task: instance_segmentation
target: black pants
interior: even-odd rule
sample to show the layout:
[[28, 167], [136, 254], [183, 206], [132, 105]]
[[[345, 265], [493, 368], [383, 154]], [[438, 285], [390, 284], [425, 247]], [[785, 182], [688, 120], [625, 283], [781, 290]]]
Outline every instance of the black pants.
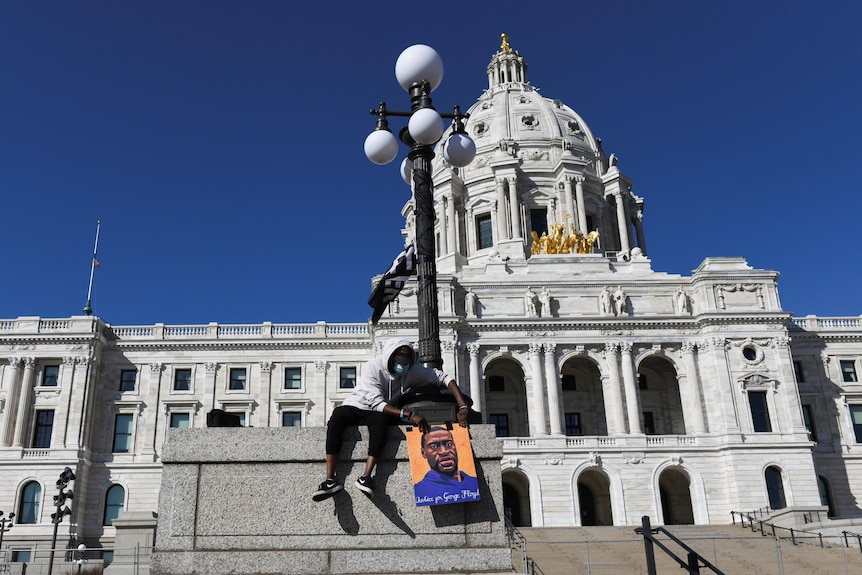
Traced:
[[339, 455], [342, 446], [344, 434], [348, 427], [362, 425], [367, 426], [369, 431], [369, 441], [368, 456], [379, 457], [385, 444], [386, 438], [386, 430], [389, 425], [398, 425], [399, 419], [381, 412], [366, 410], [351, 406], [342, 405], [334, 409], [331, 416], [327, 427], [326, 446], [326, 455]]

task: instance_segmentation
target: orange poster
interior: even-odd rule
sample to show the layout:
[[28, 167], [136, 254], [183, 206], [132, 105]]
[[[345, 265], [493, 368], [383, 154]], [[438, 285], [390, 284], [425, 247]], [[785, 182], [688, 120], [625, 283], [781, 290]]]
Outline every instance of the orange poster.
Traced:
[[434, 425], [427, 434], [422, 434], [417, 427], [407, 428], [407, 441], [416, 506], [425, 506], [478, 501], [480, 497], [475, 464], [468, 429], [458, 426]]

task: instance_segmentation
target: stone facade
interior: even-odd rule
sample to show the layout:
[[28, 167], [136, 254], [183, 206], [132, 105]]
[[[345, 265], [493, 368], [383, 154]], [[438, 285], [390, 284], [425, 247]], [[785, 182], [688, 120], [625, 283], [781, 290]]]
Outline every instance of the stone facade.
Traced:
[[[477, 142], [477, 158], [463, 170], [446, 165], [439, 153], [434, 162], [441, 337], [444, 367], [473, 399], [485, 423], [495, 424], [504, 448], [501, 467], [506, 512], [517, 525], [560, 526], [595, 524], [638, 525], [643, 514], [656, 523], [728, 523], [731, 511], [784, 507], [825, 511], [838, 518], [859, 517], [862, 494], [862, 319], [794, 317], [781, 309], [775, 271], [752, 269], [743, 258], [708, 258], [689, 276], [654, 271], [647, 251], [642, 198], [580, 116], [562, 102], [544, 97], [527, 81], [525, 60], [506, 45], [494, 55], [488, 69], [489, 87], [469, 111], [468, 130]], [[121, 509], [138, 517], [156, 511], [162, 468], [162, 449], [170, 427], [204, 427], [206, 413], [215, 408], [241, 414], [245, 425], [320, 427], [350, 391], [349, 384], [387, 337], [417, 338], [416, 285], [409, 282], [378, 324], [306, 324], [114, 326], [95, 316], [54, 319], [23, 317], [0, 322], [0, 505], [14, 506], [19, 522], [3, 541], [7, 548], [45, 547], [51, 537], [55, 477], [67, 465], [77, 473], [72, 514], [62, 525], [62, 540], [112, 547], [117, 533], [105, 518]], [[599, 236], [585, 249], [566, 248], [567, 237], [585, 237], [595, 230]], [[412, 236], [412, 203], [404, 206], [406, 239]]]

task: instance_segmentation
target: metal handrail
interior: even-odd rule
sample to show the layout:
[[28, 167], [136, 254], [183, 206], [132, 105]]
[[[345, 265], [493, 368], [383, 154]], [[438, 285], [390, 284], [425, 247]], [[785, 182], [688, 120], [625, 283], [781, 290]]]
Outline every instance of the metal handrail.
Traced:
[[857, 545], [859, 546], [860, 552], [862, 552], [862, 534], [860, 534], [844, 530], [842, 533], [844, 540], [844, 546], [849, 548], [849, 536], [855, 537], [857, 541]]
[[509, 518], [504, 515], [504, 521], [508, 540], [510, 547], [518, 547], [521, 553], [524, 572], [526, 575], [530, 575], [530, 560], [527, 555], [527, 543], [526, 539], [511, 522]]
[[[636, 533], [643, 535], [647, 565], [648, 575], [657, 575], [655, 560], [654, 545], [658, 547], [690, 574], [699, 575], [701, 567], [705, 567], [717, 575], [725, 575], [722, 571], [668, 531], [662, 527], [651, 528], [649, 516], [642, 516], [642, 527], [634, 529]], [[653, 535], [657, 533], [662, 533], [668, 537], [687, 552], [687, 557], [685, 561], [680, 558], [661, 541]]]
[[[778, 526], [767, 522], [761, 519], [757, 519], [756, 514], [759, 510], [752, 512], [743, 512], [731, 511], [732, 519], [732, 523], [736, 525], [736, 516], [739, 515], [741, 527], [746, 528], [746, 518], [748, 521], [748, 527], [753, 532], [759, 531], [762, 536], [770, 535], [774, 538], [790, 540], [793, 545], [805, 544], [809, 543], [804, 539], [818, 539], [817, 545], [821, 547], [825, 547], [823, 536], [821, 532], [809, 531]], [[788, 535], [783, 536], [778, 533], [779, 529], [788, 532]], [[766, 532], [768, 527], [769, 533]]]

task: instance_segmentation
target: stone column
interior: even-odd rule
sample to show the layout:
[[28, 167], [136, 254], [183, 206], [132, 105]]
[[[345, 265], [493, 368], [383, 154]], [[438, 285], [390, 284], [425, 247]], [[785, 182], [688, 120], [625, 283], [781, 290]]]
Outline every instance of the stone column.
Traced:
[[554, 199], [550, 199], [547, 206], [546, 211], [546, 218], [549, 229], [558, 222], [556, 210], [556, 203]]
[[[77, 388], [75, 381], [78, 371], [74, 366], [84, 357], [65, 356], [62, 360], [58, 383], [60, 394], [60, 404], [66, 406], [63, 422], [57, 416], [63, 413], [59, 411], [55, 413], [54, 427], [51, 439], [51, 448], [78, 447], [70, 444], [69, 430], [77, 430], [82, 417], [83, 397], [72, 398]], [[77, 443], [77, 436], [74, 442]]]
[[506, 178], [496, 178], [496, 201], [498, 208], [495, 220], [497, 223], [497, 236], [499, 240], [510, 239], [511, 237], [507, 226], [505, 206], [506, 201], [505, 192], [505, 188]]
[[609, 434], [626, 434], [626, 428], [621, 387], [621, 381], [618, 362], [618, 355], [619, 343], [606, 343], [604, 355], [608, 368], [608, 374], [602, 378], [604, 403], [605, 403], [606, 420]]
[[460, 381], [460, 366], [458, 362], [458, 347], [455, 341], [445, 339], [440, 341], [441, 349], [441, 357], [443, 364], [443, 368], [456, 382]]
[[517, 178], [514, 176], [508, 178], [509, 188], [509, 203], [511, 222], [511, 234], [510, 239], [521, 238], [521, 232], [522, 228], [520, 222], [520, 206], [518, 201], [517, 188]]
[[448, 253], [458, 252], [457, 240], [456, 238], [457, 224], [454, 193], [446, 198], [446, 203], [447, 225], [446, 229], [447, 235]]
[[467, 210], [466, 217], [466, 222], [467, 232], [466, 236], [467, 246], [467, 252], [469, 256], [475, 253], [477, 249], [476, 235], [477, 231], [474, 217], [473, 208]]
[[533, 435], [547, 435], [545, 422], [543, 369], [541, 355], [542, 345], [538, 343], [531, 343], [529, 346], [529, 353], [532, 376], [533, 396], [533, 409], [529, 411], [530, 422], [532, 423]]
[[639, 401], [637, 380], [635, 376], [632, 356], [631, 351], [633, 345], [629, 342], [623, 342], [621, 345], [621, 360], [625, 392], [628, 420], [630, 433], [635, 434], [643, 434], [640, 418], [640, 405]]
[[[500, 211], [501, 211], [497, 202], [493, 202], [491, 208], [492, 222], [498, 221]], [[496, 235], [496, 233], [492, 232], [493, 234], [492, 238], [494, 244], [498, 244], [501, 238]], [[477, 227], [476, 233], [474, 235], [477, 239], [479, 231]], [[478, 238], [477, 240], [477, 244], [476, 248], [478, 249]], [[474, 220], [473, 225], [477, 224]], [[493, 231], [493, 225], [492, 228]]]
[[10, 445], [12, 435], [14, 427], [17, 403], [17, 399], [19, 395], [21, 383], [19, 374], [20, 370], [21, 358], [15, 357], [9, 358], [9, 367], [4, 386], [8, 391], [2, 415], [2, 433], [0, 433], [0, 444], [5, 447]]
[[[147, 412], [152, 411], [152, 414], [140, 420], [137, 430], [142, 438], [142, 453], [149, 455], [156, 453], [156, 437], [159, 424], [159, 404], [161, 392], [161, 376], [165, 368], [165, 364], [154, 362], [148, 364], [149, 370], [147, 385], [145, 387], [143, 379], [140, 384], [141, 388], [142, 400], [144, 389], [149, 390], [150, 394], [148, 398], [153, 403], [147, 407]], [[142, 366], [142, 370], [141, 377], [143, 378], [144, 366]]]
[[446, 211], [447, 199], [444, 194], [435, 207], [435, 211], [440, 211], [437, 215], [439, 226], [439, 255], [444, 256], [449, 253], [448, 244], [448, 234], [447, 229], [449, 224], [447, 210]]
[[[484, 401], [484, 389], [480, 358], [479, 357], [480, 344], [476, 342], [466, 343], [466, 348], [469, 354], [469, 383], [470, 395], [473, 401], [473, 409], [484, 414], [485, 410]], [[487, 421], [487, 416], [482, 418]]]
[[643, 211], [642, 207], [638, 209], [636, 216], [635, 223], [637, 239], [637, 243], [642, 252], [646, 257], [647, 251], [643, 226]]
[[24, 363], [24, 369], [21, 383], [20, 394], [15, 425], [13, 447], [23, 448], [27, 435], [29, 421], [28, 420], [33, 391], [35, 359], [32, 357], [26, 357], [21, 359]]
[[[204, 366], [206, 373], [211, 384], [211, 390], [212, 397], [210, 410], [218, 407], [217, 403], [217, 399], [220, 394], [219, 392], [218, 379], [218, 372], [221, 366], [218, 362], [206, 362]], [[206, 401], [201, 402], [206, 406]], [[206, 387], [205, 392], [206, 394]]]
[[701, 433], [705, 432], [703, 412], [703, 405], [695, 355], [696, 344], [689, 342], [683, 342], [682, 349], [687, 375], [686, 381], [687, 385], [680, 387], [686, 433]]
[[[777, 391], [778, 396], [782, 397], [784, 404], [783, 408], [777, 410], [780, 424], [785, 426], [778, 429], [781, 431], [791, 431], [798, 434], [807, 433], [802, 416], [802, 408], [797, 385], [780, 385]], [[785, 336], [779, 336], [772, 340], [773, 347], [776, 351], [776, 355], [779, 360], [779, 371], [783, 371], [783, 378], [787, 381], [794, 381], [793, 375], [792, 358], [789, 348], [789, 339]]]
[[[735, 433], [740, 433], [739, 419], [736, 406], [736, 398], [739, 391], [731, 380], [726, 350], [727, 342], [724, 337], [714, 336], [708, 340], [709, 355], [713, 363], [712, 371], [715, 375], [714, 385], [710, 385], [710, 397], [708, 402], [710, 406], [708, 421], [709, 427], [713, 432], [717, 431]], [[710, 418], [715, 417], [714, 423]]]
[[628, 251], [631, 249], [631, 245], [629, 237], [629, 230], [624, 201], [623, 193], [618, 191], [614, 193], [614, 195], [616, 202], [616, 209], [618, 224], [618, 229], [620, 240], [621, 251]]
[[576, 202], [577, 207], [578, 229], [585, 234], [589, 232], [587, 228], [587, 222], [585, 206], [583, 183], [585, 179], [582, 175], [575, 178]]
[[556, 343], [550, 342], [543, 344], [545, 355], [545, 374], [548, 392], [548, 402], [550, 426], [550, 431], [552, 435], [564, 435], [564, 430], [562, 424], [562, 403], [560, 399], [562, 397], [561, 382], [555, 354]]
[[[572, 226], [577, 227], [578, 212], [576, 209], [573, 199], [573, 177], [568, 175], [563, 178], [563, 201], [564, 209], [572, 218]], [[565, 221], [565, 214], [563, 218]]]

